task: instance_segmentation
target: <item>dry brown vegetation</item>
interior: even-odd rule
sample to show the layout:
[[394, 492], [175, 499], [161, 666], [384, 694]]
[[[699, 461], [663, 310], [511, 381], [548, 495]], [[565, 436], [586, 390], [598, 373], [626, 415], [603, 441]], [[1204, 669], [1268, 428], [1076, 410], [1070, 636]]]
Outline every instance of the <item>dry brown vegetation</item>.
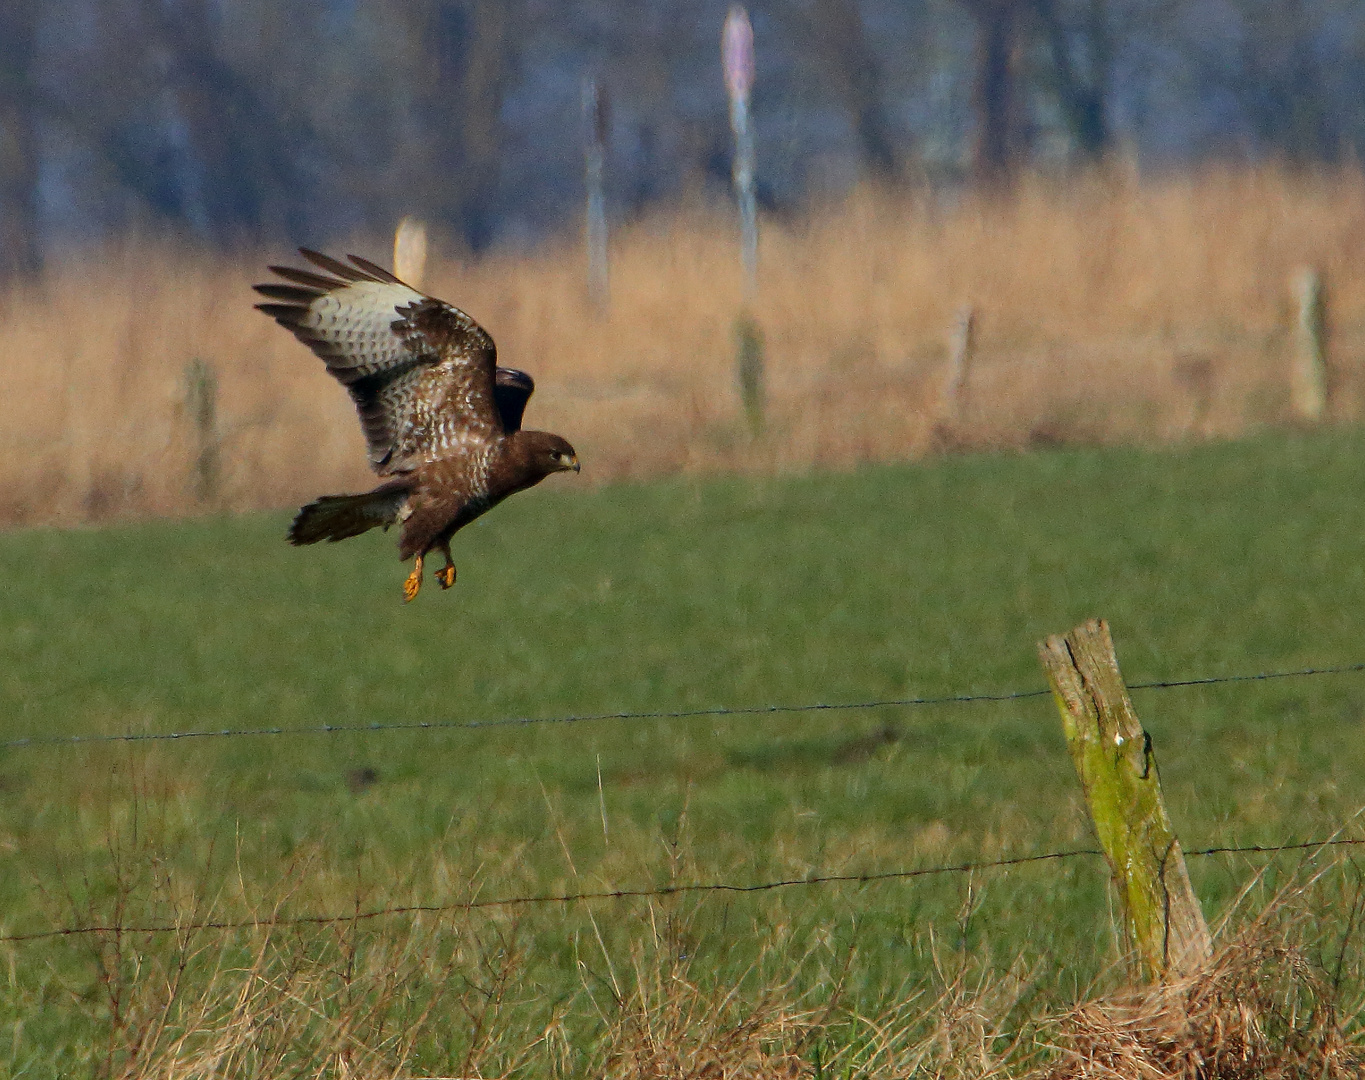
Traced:
[[[733, 329], [740, 302], [733, 225], [720, 212], [680, 212], [620, 229], [613, 239], [611, 309], [599, 317], [587, 300], [578, 244], [567, 241], [536, 252], [433, 264], [426, 287], [470, 310], [496, 335], [504, 362], [530, 369], [540, 384], [529, 421], [570, 436], [596, 480], [694, 470], [787, 470], [913, 457], [943, 448], [1217, 437], [1288, 419], [1286, 367], [1292, 344], [1289, 276], [1302, 265], [1319, 267], [1330, 289], [1334, 415], [1359, 414], [1365, 365], [1365, 177], [1358, 171], [1299, 174], [1268, 168], [1143, 179], [1120, 168], [1067, 180], [1027, 179], [1006, 198], [863, 193], [797, 221], [766, 223], [756, 315], [765, 336], [770, 401], [768, 431], [755, 443], [746, 432], [735, 386]], [[225, 261], [163, 243], [133, 241], [59, 268], [0, 297], [0, 522], [72, 522], [114, 515], [273, 506], [370, 483], [348, 401], [305, 350], [252, 308], [249, 287], [284, 251]], [[974, 354], [961, 399], [950, 408], [943, 392], [953, 325], [966, 305], [977, 314]], [[192, 364], [206, 364], [217, 380], [216, 418], [207, 438], [196, 430]], [[351, 245], [387, 263], [384, 243]]]
[[[423, 892], [439, 881], [458, 890], [449, 907], [366, 916], [372, 901], [357, 892], [347, 918], [344, 882], [326, 880], [324, 846], [302, 845], [272, 883], [230, 877], [213, 888], [197, 859], [177, 869], [168, 857], [170, 808], [141, 800], [107, 825], [103, 867], [49, 894], [54, 924], [99, 928], [86, 936], [50, 942], [68, 960], [38, 997], [73, 1016], [70, 1066], [109, 1080], [300, 1077], [324, 1080], [547, 1077], [610, 1080], [1173, 1080], [1346, 1080], [1365, 1071], [1365, 985], [1358, 941], [1365, 886], [1349, 850], [1320, 848], [1281, 868], [1283, 885], [1266, 894], [1268, 868], [1253, 872], [1215, 929], [1216, 952], [1204, 970], [1154, 986], [1134, 986], [1135, 960], [1117, 953], [1111, 970], [1057, 999], [1048, 957], [999, 965], [946, 941], [931, 940], [928, 969], [859, 1007], [853, 988], [867, 959], [860, 946], [834, 947], [825, 933], [804, 934], [785, 916], [737, 927], [756, 946], [740, 964], [727, 964], [736, 942], [708, 940], [705, 897], [657, 896], [628, 903], [477, 908], [479, 870], [440, 857]], [[558, 923], [582, 917], [573, 948], [577, 987], [546, 983], [544, 945]], [[671, 880], [695, 879], [692, 842], [683, 826], [668, 853]], [[48, 964], [57, 956], [33, 942], [0, 945], [0, 961]], [[320, 922], [301, 914], [322, 909], [341, 916]]]
[[[101, 932], [89, 952], [95, 991], [73, 999], [106, 1036], [84, 1062], [96, 1075], [133, 1080], [210, 1077], [406, 1078], [415, 1059], [444, 1060], [449, 1078], [537, 1076], [646, 1080], [821, 1080], [825, 1077], [1062, 1080], [1346, 1080], [1365, 1069], [1359, 1037], [1360, 987], [1355, 974], [1342, 978], [1355, 917], [1325, 951], [1320, 902], [1311, 882], [1284, 889], [1262, 912], [1223, 930], [1222, 943], [1206, 971], [1155, 986], [1135, 989], [1118, 977], [1058, 1015], [1031, 1001], [1040, 971], [982, 971], [954, 949], [936, 950], [934, 975], [869, 1016], [846, 1006], [842, 984], [858, 968], [858, 954], [832, 957], [819, 948], [796, 953], [782, 926], [770, 930], [756, 962], [736, 978], [706, 973], [694, 962], [696, 906], [647, 902], [626, 941], [628, 956], [613, 955], [596, 923], [579, 993], [545, 1007], [530, 962], [534, 932], [505, 914], [462, 912], [288, 927], [273, 925], [289, 895], [257, 913], [258, 928], [228, 933], [202, 929], [203, 907], [181, 905], [174, 934]], [[795, 989], [815, 968], [820, 1002]], [[1359, 886], [1350, 909], [1359, 915]]]
[[[1365, 1058], [1358, 1043], [1343, 1034], [1354, 1024], [1359, 1006], [1346, 1002], [1340, 992], [1340, 967], [1334, 972], [1309, 958], [1304, 924], [1311, 917], [1301, 904], [1303, 897], [1287, 893], [1223, 944], [1205, 971], [1153, 987], [1122, 991], [1080, 1005], [1061, 1018], [1058, 1030], [1059, 1059], [1044, 1073], [1044, 1080], [1286, 1080], [1312, 1077], [1328, 1080], [1361, 1076]], [[1343, 952], [1351, 947], [1349, 930], [1338, 946]]]

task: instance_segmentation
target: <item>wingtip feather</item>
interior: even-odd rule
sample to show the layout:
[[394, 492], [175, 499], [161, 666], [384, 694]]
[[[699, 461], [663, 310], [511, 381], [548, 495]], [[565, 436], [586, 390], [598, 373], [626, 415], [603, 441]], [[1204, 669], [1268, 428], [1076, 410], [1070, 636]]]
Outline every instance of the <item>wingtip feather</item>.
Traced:
[[314, 300], [326, 294], [323, 290], [315, 288], [306, 288], [294, 285], [286, 285], [270, 283], [253, 285], [253, 289], [267, 298], [301, 305], [305, 307], [309, 306]]
[[270, 265], [268, 269], [286, 280], [302, 286], [319, 289], [325, 292], [344, 287], [347, 282], [293, 267], [277, 265]]
[[293, 304], [273, 303], [263, 303], [254, 305], [257, 309], [289, 328], [295, 328], [306, 313], [307, 309]]
[[386, 283], [402, 285], [407, 285], [391, 272], [371, 261], [350, 253], [347, 257], [355, 266], [375, 279]]
[[305, 247], [300, 247], [299, 252], [305, 259], [317, 266], [349, 282], [364, 280], [366, 275], [361, 271], [327, 255]]

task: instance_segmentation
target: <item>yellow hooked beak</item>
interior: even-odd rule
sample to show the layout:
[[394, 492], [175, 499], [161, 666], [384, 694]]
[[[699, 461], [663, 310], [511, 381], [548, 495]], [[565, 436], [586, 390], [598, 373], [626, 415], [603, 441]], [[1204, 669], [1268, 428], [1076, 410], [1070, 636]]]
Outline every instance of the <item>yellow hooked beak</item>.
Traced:
[[571, 469], [577, 474], [582, 470], [578, 459], [576, 455], [574, 455], [571, 460]]

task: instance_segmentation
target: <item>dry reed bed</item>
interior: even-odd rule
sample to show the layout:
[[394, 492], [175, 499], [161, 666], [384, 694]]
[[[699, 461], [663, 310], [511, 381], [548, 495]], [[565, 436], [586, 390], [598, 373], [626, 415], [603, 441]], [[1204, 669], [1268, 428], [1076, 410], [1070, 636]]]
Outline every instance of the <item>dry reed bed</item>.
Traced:
[[[1330, 287], [1336, 416], [1358, 415], [1365, 359], [1365, 177], [1358, 171], [1301, 175], [1266, 167], [1145, 180], [1120, 168], [1064, 181], [1029, 178], [1007, 197], [862, 193], [796, 222], [766, 224], [756, 316], [765, 333], [770, 401], [768, 430], [755, 443], [743, 425], [735, 384], [733, 326], [740, 304], [733, 226], [722, 213], [680, 212], [620, 229], [612, 242], [612, 307], [601, 317], [587, 303], [579, 248], [568, 240], [532, 253], [434, 263], [426, 287], [474, 313], [496, 335], [504, 362], [530, 369], [540, 386], [528, 420], [571, 437], [596, 480], [704, 470], [794, 470], [920, 456], [940, 448], [1217, 437], [1288, 419], [1286, 361], [1292, 344], [1288, 278], [1300, 265], [1318, 266]], [[250, 287], [285, 251], [228, 261], [160, 243], [130, 240], [0, 295], [0, 523], [74, 522], [116, 515], [273, 506], [370, 483], [348, 400], [300, 345], [252, 309]], [[194, 464], [204, 451], [187, 402], [187, 369], [197, 359], [217, 373], [217, 422], [210, 441], [219, 477], [208, 500], [197, 497]], [[943, 393], [951, 328], [967, 304], [978, 314], [973, 361], [962, 398], [950, 409]], [[351, 245], [387, 263], [383, 243]]]

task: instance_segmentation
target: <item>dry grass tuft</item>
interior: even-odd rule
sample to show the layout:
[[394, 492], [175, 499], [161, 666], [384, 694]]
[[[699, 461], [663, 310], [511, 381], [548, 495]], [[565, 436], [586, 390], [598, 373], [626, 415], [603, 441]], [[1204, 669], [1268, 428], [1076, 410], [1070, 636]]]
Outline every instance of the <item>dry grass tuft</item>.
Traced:
[[1221, 949], [1206, 972], [1140, 991], [1129, 991], [1078, 1006], [1061, 1021], [1061, 1059], [1044, 1074], [1045, 1080], [1321, 1080], [1362, 1076], [1365, 1053], [1348, 1043], [1342, 1027], [1337, 987], [1284, 932], [1268, 934], [1265, 919]]
[[588, 1074], [614, 1080], [796, 1080], [811, 1073], [800, 1052], [817, 1024], [817, 1012], [793, 1005], [791, 976], [773, 983], [760, 978], [757, 966], [731, 985], [717, 985], [717, 980], [696, 971], [685, 919], [651, 910], [648, 934], [634, 945], [628, 979], [624, 985], [611, 975], [613, 1006], [604, 1016], [607, 1026], [598, 1061], [588, 1068]]
[[504, 1037], [502, 1015], [522, 958], [506, 928], [441, 927], [417, 922], [377, 930], [358, 922], [318, 928], [278, 927], [266, 923], [252, 932], [227, 934], [188, 927], [172, 937], [110, 932], [99, 936], [91, 952], [99, 993], [85, 996], [82, 1004], [106, 1040], [92, 1064], [94, 1074], [112, 1080], [207, 1080], [212, 1077], [274, 1078], [281, 1077], [383, 1080], [413, 1075], [408, 1065], [416, 1050], [438, 1050], [460, 1076], [504, 1075], [518, 1067], [535, 1046], [532, 1040], [510, 1046]]
[[886, 1078], [924, 1076], [944, 1080], [984, 1080], [1021, 1075], [1027, 1066], [1025, 1036], [1035, 1029], [1020, 1009], [1030, 989], [1030, 980], [1016, 972], [973, 974], [962, 968], [946, 979], [940, 962], [936, 987], [906, 993], [903, 999], [876, 1016], [847, 1016], [835, 1030], [842, 1038], [828, 1062], [822, 1062], [822, 1075]]
[[[752, 310], [765, 342], [768, 409], [762, 437], [752, 438], [739, 401], [734, 336], [741, 289], [733, 223], [723, 215], [684, 211], [622, 228], [612, 240], [612, 305], [603, 315], [588, 298], [576, 242], [465, 263], [433, 259], [426, 286], [475, 314], [494, 333], [505, 361], [532, 371], [540, 384], [529, 422], [564, 434], [579, 447], [587, 475], [599, 480], [704, 470], [798, 470], [976, 447], [1221, 437], [1287, 419], [1292, 316], [1288, 278], [1302, 265], [1319, 267], [1327, 284], [1333, 332], [1329, 349], [1338, 418], [1360, 413], [1365, 371], [1365, 177], [1357, 170], [1307, 175], [1268, 167], [1146, 179], [1119, 168], [1063, 181], [1028, 178], [1007, 198], [966, 197], [952, 204], [925, 194], [864, 192], [794, 223], [765, 224], [759, 297]], [[234, 262], [144, 240], [130, 242], [63, 267], [0, 298], [0, 522], [74, 522], [126, 515], [273, 506], [372, 484], [347, 397], [298, 343], [252, 309], [250, 286], [283, 251]], [[952, 366], [955, 330], [964, 307], [975, 313], [970, 361], [960, 381]], [[352, 245], [384, 261], [389, 241]]]

